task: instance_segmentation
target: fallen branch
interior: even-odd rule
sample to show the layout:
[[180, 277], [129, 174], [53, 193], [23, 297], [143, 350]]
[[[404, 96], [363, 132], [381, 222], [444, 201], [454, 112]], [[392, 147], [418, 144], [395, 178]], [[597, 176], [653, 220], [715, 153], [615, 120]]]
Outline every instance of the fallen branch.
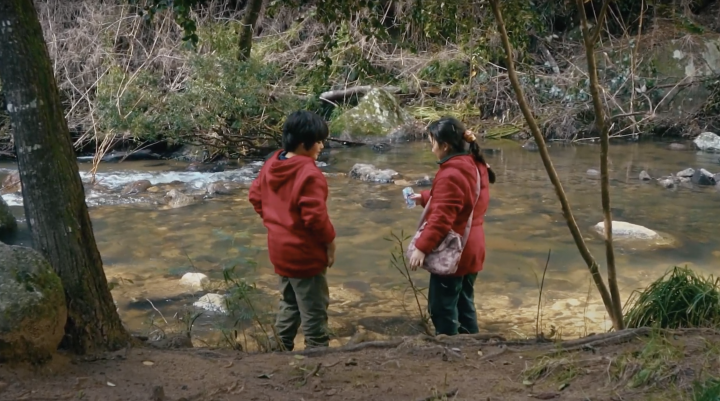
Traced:
[[317, 374], [323, 366], [322, 363], [318, 363], [314, 369], [311, 372], [304, 376], [302, 380], [300, 385], [302, 386], [306, 385], [308, 380]]
[[558, 348], [548, 353], [549, 355], [553, 355], [566, 352], [571, 352], [586, 349], [592, 349], [596, 347], [614, 345], [630, 341], [639, 337], [647, 335], [651, 332], [651, 328], [639, 328], [637, 329], [627, 329], [615, 332], [608, 333], [565, 342], [557, 344]]
[[[320, 94], [319, 98], [324, 101], [333, 102], [340, 100], [345, 101], [353, 96], [361, 96], [366, 94], [371, 91], [374, 87], [369, 85], [364, 86], [357, 86], [349, 88], [324, 92]], [[401, 88], [392, 86], [388, 86], [379, 88], [394, 94], [402, 92]]]

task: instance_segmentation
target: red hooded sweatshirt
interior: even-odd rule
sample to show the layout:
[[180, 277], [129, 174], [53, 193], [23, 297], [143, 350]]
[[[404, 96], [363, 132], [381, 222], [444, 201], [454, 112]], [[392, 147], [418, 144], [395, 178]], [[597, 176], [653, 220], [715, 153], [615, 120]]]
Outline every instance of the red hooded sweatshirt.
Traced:
[[282, 276], [292, 278], [308, 278], [322, 273], [328, 265], [327, 245], [335, 239], [335, 231], [328, 215], [326, 203], [328, 195], [328, 187], [326, 179], [311, 157], [297, 155], [289, 159], [281, 158], [282, 151], [277, 151], [266, 161], [259, 174], [252, 184], [249, 193], [249, 199], [268, 231], [268, 253], [276, 273]]
[[471, 230], [456, 272], [453, 276], [461, 276], [482, 271], [485, 258], [485, 237], [483, 225], [489, 202], [489, 177], [486, 165], [476, 162], [473, 156], [463, 154], [450, 156], [441, 162], [431, 190], [421, 192], [420, 205], [424, 208], [432, 194], [432, 199], [426, 216], [427, 226], [416, 242], [417, 249], [427, 254], [436, 248], [449, 232], [451, 228], [461, 235], [465, 232], [466, 226], [475, 202], [477, 175], [479, 169], [481, 180], [481, 186], [480, 197], [475, 205]]

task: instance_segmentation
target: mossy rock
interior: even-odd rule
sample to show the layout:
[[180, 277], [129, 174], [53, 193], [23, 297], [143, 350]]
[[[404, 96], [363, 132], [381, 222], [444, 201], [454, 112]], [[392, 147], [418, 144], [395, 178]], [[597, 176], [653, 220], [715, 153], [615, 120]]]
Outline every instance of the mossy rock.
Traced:
[[14, 233], [17, 228], [17, 223], [15, 218], [6, 202], [0, 196], [0, 239]]
[[53, 271], [50, 265], [40, 253], [30, 248], [15, 246], [10, 246], [0, 243], [0, 362], [23, 362], [40, 363], [49, 359], [56, 350], [63, 337], [67, 314], [65, 295], [61, 280]]
[[399, 139], [408, 137], [417, 136], [417, 124], [410, 114], [401, 107], [396, 98], [390, 93], [380, 88], [372, 88], [360, 101], [357, 106], [344, 112], [330, 124], [330, 130], [332, 137], [347, 141], [362, 142], [380, 139]]

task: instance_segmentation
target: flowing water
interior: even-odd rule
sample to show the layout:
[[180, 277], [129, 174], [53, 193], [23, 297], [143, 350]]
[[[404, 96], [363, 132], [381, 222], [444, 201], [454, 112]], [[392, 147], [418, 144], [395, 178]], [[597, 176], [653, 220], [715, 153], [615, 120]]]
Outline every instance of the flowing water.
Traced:
[[[133, 331], [148, 332], [151, 315], [155, 322], [181, 315], [203, 292], [192, 294], [179, 285], [179, 278], [188, 271], [205, 272], [216, 284], [222, 282], [224, 268], [236, 266], [235, 272], [269, 295], [253, 307], [270, 311], [275, 307], [275, 278], [267, 257], [265, 229], [247, 200], [247, 187], [260, 166], [257, 162], [236, 170], [219, 173], [184, 172], [182, 163], [131, 162], [103, 165], [97, 177], [112, 191], [89, 191], [88, 199], [96, 237], [122, 318]], [[539, 292], [537, 287], [550, 249], [552, 253], [544, 284], [541, 327], [547, 332], [553, 325], [567, 337], [609, 328], [606, 315], [565, 224], [557, 198], [536, 152], [528, 152], [513, 142], [489, 142], [485, 146], [500, 150], [487, 157], [499, 178], [491, 188], [491, 202], [486, 218], [487, 260], [476, 285], [476, 301], [481, 327], [487, 330], [529, 334], [535, 331]], [[331, 291], [331, 319], [400, 331], [408, 316], [417, 315], [417, 306], [402, 275], [389, 265], [394, 244], [384, 239], [392, 232], [413, 234], [421, 208], [407, 209], [401, 195], [402, 186], [361, 182], [336, 173], [347, 173], [357, 161], [395, 170], [404, 176], [415, 179], [433, 175], [437, 167], [427, 145], [415, 142], [379, 155], [363, 148], [335, 150], [327, 167], [331, 198], [328, 209], [337, 231], [337, 262], [329, 272]], [[615, 145], [610, 149], [613, 219], [639, 224], [675, 238], [672, 247], [648, 248], [617, 242], [616, 256], [621, 290], [624, 297], [661, 276], [674, 265], [687, 265], [705, 273], [716, 273], [720, 260], [720, 192], [715, 188], [682, 187], [669, 191], [654, 182], [640, 182], [637, 174], [644, 169], [655, 177], [694, 167], [719, 172], [718, 156], [686, 151], [668, 151], [664, 144], [655, 142]], [[551, 154], [579, 224], [597, 260], [604, 266], [604, 245], [591, 227], [602, 220], [599, 177], [587, 171], [599, 168], [599, 145], [564, 146], [553, 144]], [[184, 208], [170, 209], [159, 206], [147, 197], [120, 197], [119, 190], [125, 183], [146, 178], [154, 184], [183, 181], [190, 190], [221, 179], [239, 182], [243, 188], [227, 196], [219, 196]], [[196, 332], [210, 334], [228, 321], [208, 311], [197, 323]], [[3, 195], [21, 219], [20, 196]], [[413, 273], [419, 287], [427, 285], [427, 273]], [[16, 167], [3, 164], [6, 172]]]

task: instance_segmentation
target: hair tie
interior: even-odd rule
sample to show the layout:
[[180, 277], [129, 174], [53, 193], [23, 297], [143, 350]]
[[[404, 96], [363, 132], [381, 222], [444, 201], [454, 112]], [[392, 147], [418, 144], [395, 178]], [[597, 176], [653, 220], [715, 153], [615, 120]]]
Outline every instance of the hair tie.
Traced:
[[472, 131], [468, 130], [466, 130], [463, 137], [466, 142], [471, 143], [476, 141], [476, 137], [474, 133]]

